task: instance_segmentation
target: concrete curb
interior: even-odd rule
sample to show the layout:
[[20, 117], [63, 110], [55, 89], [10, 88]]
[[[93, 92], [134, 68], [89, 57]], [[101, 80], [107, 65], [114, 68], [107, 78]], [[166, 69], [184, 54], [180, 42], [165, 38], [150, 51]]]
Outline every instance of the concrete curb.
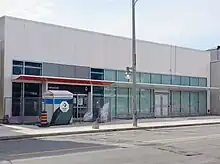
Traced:
[[147, 127], [131, 127], [127, 128], [113, 129], [96, 129], [85, 131], [80, 131], [64, 132], [60, 132], [44, 134], [24, 134], [13, 136], [4, 136], [0, 137], [0, 141], [18, 140], [23, 139], [29, 139], [39, 137], [56, 136], [70, 135], [77, 134], [87, 134], [94, 133], [107, 132], [120, 131], [137, 130], [159, 129], [166, 128], [180, 127], [195, 126], [199, 126], [204, 125], [202, 126], [209, 125], [213, 125], [220, 124], [220, 122], [211, 122], [207, 123], [199, 123], [174, 125], [163, 125]]

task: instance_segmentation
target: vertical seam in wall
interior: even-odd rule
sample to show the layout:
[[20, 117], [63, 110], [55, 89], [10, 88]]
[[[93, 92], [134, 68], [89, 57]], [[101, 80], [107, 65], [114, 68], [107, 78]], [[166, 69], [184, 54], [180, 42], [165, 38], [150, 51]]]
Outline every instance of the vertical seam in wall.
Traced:
[[172, 44], [170, 47], [170, 74], [172, 77]]
[[175, 47], [175, 62], [174, 71], [176, 75], [176, 45]]

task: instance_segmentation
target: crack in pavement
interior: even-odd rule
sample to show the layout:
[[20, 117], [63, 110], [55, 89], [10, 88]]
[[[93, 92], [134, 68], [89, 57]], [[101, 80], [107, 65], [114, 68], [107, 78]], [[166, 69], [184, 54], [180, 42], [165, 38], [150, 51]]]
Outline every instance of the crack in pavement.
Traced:
[[190, 151], [182, 150], [179, 148], [173, 146], [169, 146], [163, 145], [165, 146], [155, 146], [156, 149], [172, 153], [180, 155], [183, 155], [188, 157], [197, 156], [203, 155], [203, 153]]

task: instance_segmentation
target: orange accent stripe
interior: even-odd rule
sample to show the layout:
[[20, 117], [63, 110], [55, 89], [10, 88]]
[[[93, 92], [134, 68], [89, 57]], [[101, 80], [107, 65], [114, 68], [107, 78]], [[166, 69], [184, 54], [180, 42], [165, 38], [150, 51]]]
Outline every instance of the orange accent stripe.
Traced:
[[45, 120], [46, 119], [47, 121], [47, 117], [42, 117], [40, 118]]

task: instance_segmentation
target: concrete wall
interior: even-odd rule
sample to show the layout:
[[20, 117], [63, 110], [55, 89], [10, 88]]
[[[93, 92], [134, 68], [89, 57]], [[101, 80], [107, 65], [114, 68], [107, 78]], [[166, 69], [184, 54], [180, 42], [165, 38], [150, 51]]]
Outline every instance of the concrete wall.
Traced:
[[0, 119], [3, 118], [4, 112], [4, 42], [2, 41], [0, 41]]
[[5, 21], [5, 17], [0, 17], [0, 40], [4, 40], [4, 31]]
[[[5, 78], [6, 84], [4, 89], [5, 93], [5, 96], [11, 96], [11, 86], [12, 62], [13, 59], [18, 60], [26, 60], [40, 62], [57, 63], [61, 64], [76, 65], [99, 68], [117, 69], [124, 70], [127, 66], [131, 66], [131, 40], [127, 38], [111, 36], [109, 35], [85, 31], [64, 27], [46, 24], [9, 17], [6, 17], [5, 44], [5, 52], [7, 56], [5, 60]], [[175, 74], [191, 76], [208, 77], [208, 85], [209, 87], [210, 64], [210, 53], [206, 51], [202, 51], [155, 43], [143, 41], [137, 41], [137, 71], [146, 72], [158, 73]]]
[[216, 61], [220, 59], [219, 57], [220, 53], [219, 50], [213, 49], [214, 50], [210, 50], [211, 55], [210, 53], [211, 57], [211, 61]]
[[3, 16], [1, 19], [0, 17], [0, 119], [2, 119], [4, 114], [4, 87], [4, 34], [5, 20]]
[[[214, 61], [216, 62], [211, 62], [211, 86], [214, 87], [219, 87], [220, 89], [220, 61]], [[211, 108], [212, 114], [220, 114], [220, 96], [219, 91], [211, 91]]]

